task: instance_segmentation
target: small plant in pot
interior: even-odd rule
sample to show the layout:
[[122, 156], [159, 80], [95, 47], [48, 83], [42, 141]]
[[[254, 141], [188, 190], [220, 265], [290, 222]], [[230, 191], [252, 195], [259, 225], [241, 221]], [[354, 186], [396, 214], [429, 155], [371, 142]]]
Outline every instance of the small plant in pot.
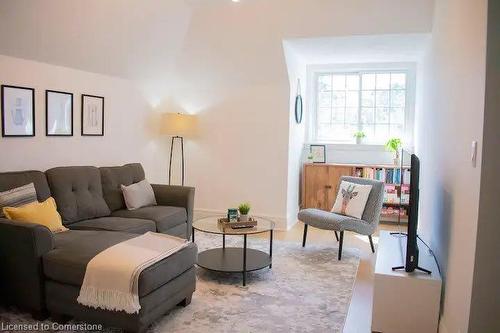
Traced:
[[248, 203], [241, 203], [238, 207], [238, 209], [240, 213], [240, 221], [242, 222], [246, 222], [249, 220], [249, 216], [248, 214], [251, 208], [250, 204]]
[[388, 140], [385, 146], [387, 151], [394, 152], [395, 154], [394, 163], [395, 165], [399, 165], [400, 163], [400, 151], [402, 144], [401, 139], [399, 138], [392, 138]]
[[356, 140], [356, 144], [358, 144], [358, 145], [363, 143], [363, 140], [366, 136], [364, 132], [362, 131], [358, 131], [353, 134], [355, 135], [353, 135]]
[[309, 163], [313, 163], [314, 157], [312, 154], [309, 154], [307, 157], [307, 162]]

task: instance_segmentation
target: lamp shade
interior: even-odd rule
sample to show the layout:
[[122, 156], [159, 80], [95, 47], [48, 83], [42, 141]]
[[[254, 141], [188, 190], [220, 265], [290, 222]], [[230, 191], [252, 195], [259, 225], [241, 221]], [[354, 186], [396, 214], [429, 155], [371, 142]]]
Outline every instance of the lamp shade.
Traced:
[[178, 113], [163, 113], [161, 121], [161, 133], [167, 135], [187, 137], [194, 136], [197, 131], [197, 119], [195, 115], [184, 114]]

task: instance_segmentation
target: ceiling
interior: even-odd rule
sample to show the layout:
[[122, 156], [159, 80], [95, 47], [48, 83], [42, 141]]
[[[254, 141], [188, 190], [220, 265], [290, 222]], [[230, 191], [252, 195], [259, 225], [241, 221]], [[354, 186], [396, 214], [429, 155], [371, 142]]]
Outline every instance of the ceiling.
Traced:
[[108, 0], [104, 1], [86, 0], [73, 0], [69, 1], [53, 0], [36, 1], [28, 0], [7, 0], [0, 2], [0, 53], [99, 73], [129, 78], [154, 76], [158, 71], [164, 72], [168, 70], [184, 41], [184, 35], [189, 24], [190, 12], [184, 1], [173, 0], [163, 1]]
[[412, 33], [408, 34], [365, 35], [334, 37], [288, 39], [285, 42], [301, 60], [304, 63], [312, 65], [319, 64], [365, 63], [370, 62], [415, 62], [420, 61], [430, 40], [431, 35], [427, 33]]
[[[287, 73], [283, 50], [283, 40], [298, 39], [297, 46], [305, 55], [309, 46], [325, 57], [333, 54], [329, 40], [305, 40], [311, 38], [376, 34], [425, 33], [432, 29], [433, 0], [307, 0], [241, 0], [238, 4], [228, 0], [43, 0], [1, 0], [0, 5], [0, 54], [74, 68], [138, 81], [147, 90], [157, 93], [167, 90], [200, 90], [227, 89], [239, 86], [262, 85], [287, 82]], [[334, 43], [342, 43], [342, 37]]]

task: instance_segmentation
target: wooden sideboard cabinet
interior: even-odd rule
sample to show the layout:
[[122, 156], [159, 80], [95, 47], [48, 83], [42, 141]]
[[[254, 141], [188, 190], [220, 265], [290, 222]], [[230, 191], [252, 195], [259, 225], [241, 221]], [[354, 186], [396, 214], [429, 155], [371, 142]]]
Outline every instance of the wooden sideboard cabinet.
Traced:
[[302, 189], [301, 204], [302, 208], [316, 208], [329, 211], [332, 208], [335, 201], [338, 190], [339, 181], [341, 176], [349, 176], [353, 174], [353, 166], [347, 166], [328, 164], [304, 164], [302, 178]]
[[[338, 190], [341, 176], [348, 176], [363, 177], [371, 179], [379, 179], [385, 183], [384, 191], [386, 196], [384, 203], [384, 207], [381, 213], [381, 221], [394, 223], [398, 222], [407, 223], [407, 210], [409, 206], [407, 202], [401, 202], [402, 186], [404, 186], [409, 199], [409, 176], [410, 166], [404, 166], [402, 172], [399, 167], [392, 165], [374, 165], [352, 164], [313, 164], [307, 163], [303, 165], [301, 191], [301, 208], [315, 208], [327, 211], [331, 210], [334, 204]], [[403, 182], [405, 185], [400, 185], [401, 179], [407, 178]], [[399, 170], [399, 176], [394, 174]], [[401, 176], [401, 172], [405, 173], [404, 177]], [[393, 197], [397, 193], [396, 198]]]

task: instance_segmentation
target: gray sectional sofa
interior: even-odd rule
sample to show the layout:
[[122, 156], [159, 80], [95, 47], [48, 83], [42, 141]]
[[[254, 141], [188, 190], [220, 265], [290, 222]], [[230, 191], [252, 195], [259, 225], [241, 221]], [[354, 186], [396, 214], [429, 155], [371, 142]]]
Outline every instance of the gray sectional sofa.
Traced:
[[189, 239], [193, 215], [194, 188], [177, 186], [152, 185], [158, 205], [130, 211], [126, 209], [120, 188], [120, 184], [129, 185], [146, 178], [141, 164], [129, 164], [118, 167], [59, 167], [48, 170], [44, 173], [39, 171], [27, 171], [0, 173], [0, 192], [34, 182], [39, 202], [51, 196], [55, 199], [64, 224], [70, 231], [53, 234], [45, 227], [0, 218], [0, 299], [8, 305], [14, 305], [43, 318], [49, 315], [56, 318], [67, 317], [124, 329], [128, 331], [143, 331], [154, 321], [178, 304], [189, 305], [196, 281], [194, 264], [197, 260], [197, 246], [192, 243], [180, 251], [144, 270], [139, 277], [139, 292], [141, 309], [138, 314], [130, 315], [123, 312], [105, 311], [82, 306], [76, 301], [85, 273], [87, 263], [97, 254], [109, 247], [148, 231], [160, 232]]

